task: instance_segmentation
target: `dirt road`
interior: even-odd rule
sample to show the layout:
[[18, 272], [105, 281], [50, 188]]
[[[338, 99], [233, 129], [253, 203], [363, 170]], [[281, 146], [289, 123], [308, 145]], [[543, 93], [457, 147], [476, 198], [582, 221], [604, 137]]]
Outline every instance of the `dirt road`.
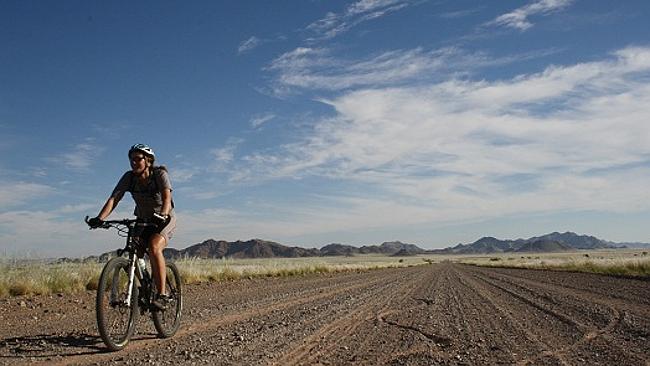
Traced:
[[532, 270], [494, 269], [445, 263], [401, 269], [376, 270], [367, 272], [282, 279], [255, 279], [223, 284], [186, 285], [184, 322], [178, 334], [169, 340], [156, 339], [153, 327], [148, 319], [141, 317], [136, 335], [125, 351], [105, 353], [94, 324], [93, 292], [77, 296], [45, 296], [0, 300], [0, 364], [36, 363], [62, 365], [72, 364], [269, 365], [328, 364], [395, 365], [650, 365], [650, 281], [618, 278], [596, 275]]

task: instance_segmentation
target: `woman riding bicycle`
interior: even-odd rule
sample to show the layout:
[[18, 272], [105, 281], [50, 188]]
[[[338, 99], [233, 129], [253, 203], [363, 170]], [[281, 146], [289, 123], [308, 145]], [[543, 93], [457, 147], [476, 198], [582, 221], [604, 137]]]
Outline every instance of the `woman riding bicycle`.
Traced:
[[140, 237], [141, 242], [147, 244], [154, 282], [159, 292], [153, 301], [153, 305], [162, 310], [169, 299], [165, 284], [166, 279], [165, 260], [162, 252], [171, 238], [176, 227], [176, 220], [173, 207], [171, 182], [165, 166], [154, 167], [155, 155], [152, 149], [144, 144], [135, 144], [130, 148], [128, 153], [131, 169], [123, 175], [96, 218], [89, 219], [88, 224], [92, 227], [98, 227], [102, 225], [103, 220], [107, 218], [118, 204], [126, 191], [130, 192], [136, 204], [135, 214], [138, 218], [157, 224], [157, 228], [147, 227]]

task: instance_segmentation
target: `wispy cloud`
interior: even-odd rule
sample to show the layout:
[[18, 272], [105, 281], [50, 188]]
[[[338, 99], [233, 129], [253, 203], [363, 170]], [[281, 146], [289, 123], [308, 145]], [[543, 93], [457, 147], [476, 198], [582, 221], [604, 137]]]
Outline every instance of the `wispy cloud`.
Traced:
[[317, 90], [332, 90], [336, 91], [362, 87], [378, 87], [390, 85], [398, 86], [408, 83], [422, 84], [447, 79], [452, 75], [461, 76], [480, 68], [507, 64], [533, 58], [543, 57], [558, 50], [545, 50], [531, 53], [495, 58], [479, 52], [469, 53], [459, 48], [451, 47], [432, 50], [427, 50], [421, 47], [407, 50], [392, 50], [360, 60], [344, 59], [334, 57], [329, 49], [301, 47], [280, 56], [271, 62], [267, 69], [277, 74], [273, 87], [276, 94], [284, 94], [296, 89]]
[[200, 168], [186, 167], [174, 167], [174, 169], [170, 172], [172, 181], [172, 183], [183, 183], [191, 181], [200, 171]]
[[575, 0], [537, 0], [530, 4], [517, 9], [513, 11], [499, 16], [488, 24], [513, 28], [524, 31], [533, 26], [533, 23], [528, 19], [532, 16], [537, 15], [546, 15], [563, 9], [569, 6]]
[[81, 204], [69, 205], [65, 205], [57, 209], [55, 213], [62, 214], [81, 213], [95, 212], [98, 208], [96, 203], [91, 204], [79, 203]]
[[456, 19], [461, 18], [472, 15], [480, 11], [485, 7], [477, 7], [475, 8], [467, 9], [456, 11], [447, 12], [439, 14], [439, 17], [446, 19]]
[[238, 55], [246, 54], [258, 48], [263, 45], [271, 43], [286, 41], [289, 38], [285, 35], [281, 34], [275, 35], [268, 35], [267, 37], [261, 38], [257, 36], [252, 36], [245, 40], [241, 42], [237, 50]]
[[241, 43], [238, 48], [238, 54], [242, 54], [250, 51], [254, 49], [259, 46], [262, 42], [262, 40], [255, 36], [251, 36], [251, 37]]
[[[329, 81], [358, 88], [326, 101], [336, 111], [336, 115], [319, 121], [304, 138], [285, 145], [276, 153], [250, 154], [240, 161], [254, 178], [296, 178], [312, 176], [370, 186], [383, 193], [381, 202], [390, 202], [408, 217], [424, 217], [431, 220], [442, 220], [441, 211], [445, 217], [459, 220], [531, 212], [573, 209], [616, 210], [650, 209], [650, 199], [645, 183], [650, 176], [650, 127], [646, 122], [650, 109], [650, 47], [629, 47], [618, 51], [600, 61], [549, 67], [542, 72], [496, 81], [447, 79], [420, 85], [380, 87], [353, 79], [347, 70], [362, 63], [349, 64], [339, 73], [328, 74]], [[379, 203], [373, 199], [348, 199], [353, 211], [372, 213]], [[312, 82], [299, 85], [314, 88], [324, 88], [325, 82]], [[416, 51], [414, 68], [420, 68]]]
[[5, 208], [22, 204], [45, 196], [54, 192], [53, 188], [49, 186], [32, 182], [12, 181], [0, 181], [0, 207]]
[[330, 12], [321, 19], [309, 25], [306, 30], [312, 31], [316, 36], [311, 40], [326, 39], [332, 38], [347, 31], [363, 22], [379, 18], [414, 4], [414, 0], [360, 0], [348, 6], [343, 12], [339, 13]]
[[70, 170], [79, 172], [88, 170], [105, 149], [104, 147], [98, 145], [93, 139], [89, 138], [84, 142], [73, 146], [71, 150], [60, 155], [49, 159], [51, 161], [63, 165], [63, 167]]
[[270, 121], [276, 117], [275, 114], [271, 113], [265, 113], [263, 114], [257, 115], [252, 117], [250, 121], [251, 125], [254, 129], [258, 129], [259, 128], [264, 124]]
[[223, 147], [215, 148], [210, 150], [210, 154], [214, 157], [212, 169], [218, 172], [224, 171], [234, 160], [235, 156], [235, 152], [239, 145], [245, 141], [243, 139], [235, 138], [230, 138]]
[[[67, 255], [75, 257], [100, 253], [115, 249], [113, 244], [105, 243], [115, 243], [116, 237], [113, 231], [98, 230], [91, 232], [79, 216], [69, 217], [63, 215], [73, 211], [78, 212], [84, 205], [80, 206], [65, 208], [55, 211], [24, 210], [4, 212], [0, 212], [0, 247], [9, 255], [22, 257], [37, 258], [59, 257]], [[117, 217], [129, 217], [129, 212], [122, 211], [112, 214]]]
[[420, 48], [409, 50], [399, 50], [386, 52], [361, 61], [338, 59], [332, 56], [328, 49], [298, 48], [275, 59], [267, 69], [277, 73], [276, 90], [283, 91], [291, 88], [339, 90], [355, 87], [384, 85], [396, 82], [407, 81], [422, 75], [435, 75], [436, 71], [446, 68], [446, 59], [456, 53], [456, 49], [446, 49], [427, 52]]

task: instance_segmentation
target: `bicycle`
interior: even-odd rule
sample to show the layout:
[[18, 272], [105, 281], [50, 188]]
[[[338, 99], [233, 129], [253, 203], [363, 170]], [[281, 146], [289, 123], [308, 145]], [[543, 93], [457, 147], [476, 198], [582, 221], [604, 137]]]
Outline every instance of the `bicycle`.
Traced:
[[[134, 333], [136, 321], [140, 315], [150, 312], [159, 338], [167, 338], [173, 336], [179, 328], [182, 310], [182, 281], [177, 266], [172, 261], [166, 260], [166, 284], [169, 300], [164, 310], [160, 310], [153, 306], [154, 295], [158, 293], [155, 288], [155, 284], [147, 268], [144, 258], [147, 243], [141, 243], [139, 235], [144, 228], [151, 226], [156, 227], [156, 224], [137, 219], [105, 220], [99, 228], [108, 229], [112, 227], [117, 229], [119, 236], [126, 237], [126, 247], [117, 251], [117, 256], [109, 260], [103, 268], [98, 283], [96, 301], [96, 314], [98, 330], [103, 341], [110, 350], [119, 351], [125, 347]], [[128, 258], [123, 257], [124, 253], [128, 254]], [[89, 224], [89, 217], [84, 220]]]

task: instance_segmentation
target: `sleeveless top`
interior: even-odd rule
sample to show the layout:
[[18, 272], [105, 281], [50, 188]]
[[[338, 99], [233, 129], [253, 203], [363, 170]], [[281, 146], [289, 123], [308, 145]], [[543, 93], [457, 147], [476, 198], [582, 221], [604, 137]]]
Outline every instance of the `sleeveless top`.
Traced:
[[[164, 168], [155, 167], [151, 176], [146, 185], [144, 185], [134, 176], [132, 171], [127, 171], [120, 179], [110, 197], [115, 197], [126, 192], [130, 192], [136, 204], [134, 212], [136, 217], [144, 219], [151, 219], [154, 212], [160, 213], [162, 209], [163, 203], [161, 191], [167, 188], [171, 190], [171, 182], [167, 172]], [[171, 217], [174, 215], [174, 205], [172, 200], [172, 208], [169, 213]]]

